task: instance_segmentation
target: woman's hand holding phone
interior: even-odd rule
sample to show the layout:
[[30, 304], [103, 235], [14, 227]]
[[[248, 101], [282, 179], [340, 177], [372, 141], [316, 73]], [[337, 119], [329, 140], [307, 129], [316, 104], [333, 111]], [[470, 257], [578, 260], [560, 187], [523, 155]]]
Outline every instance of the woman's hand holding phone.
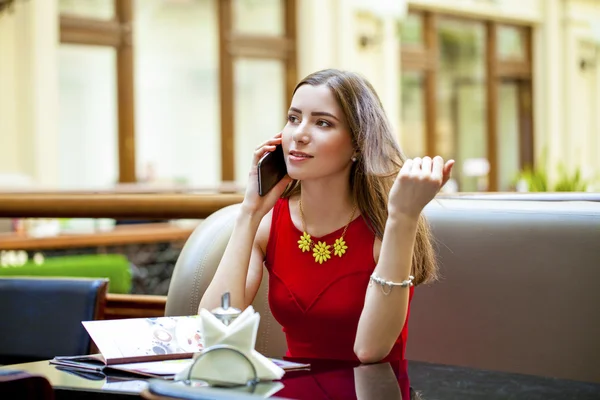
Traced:
[[277, 145], [281, 145], [282, 139], [282, 133], [278, 133], [277, 135], [258, 146], [254, 152], [252, 166], [249, 174], [249, 178], [242, 207], [245, 212], [251, 215], [256, 216], [261, 218], [269, 212], [283, 193], [287, 185], [292, 180], [287, 174], [267, 193], [263, 196], [259, 196], [258, 169], [258, 163], [264, 155], [275, 150]]

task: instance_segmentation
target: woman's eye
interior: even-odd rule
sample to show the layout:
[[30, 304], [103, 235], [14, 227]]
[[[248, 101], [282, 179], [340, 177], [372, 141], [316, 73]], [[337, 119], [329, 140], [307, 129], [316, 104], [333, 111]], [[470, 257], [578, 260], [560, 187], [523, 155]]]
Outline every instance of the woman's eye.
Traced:
[[317, 123], [318, 126], [325, 127], [329, 127], [332, 125], [327, 121], [323, 120], [319, 120]]
[[296, 116], [292, 115], [288, 115], [288, 121], [292, 123], [294, 123], [298, 121], [298, 118]]

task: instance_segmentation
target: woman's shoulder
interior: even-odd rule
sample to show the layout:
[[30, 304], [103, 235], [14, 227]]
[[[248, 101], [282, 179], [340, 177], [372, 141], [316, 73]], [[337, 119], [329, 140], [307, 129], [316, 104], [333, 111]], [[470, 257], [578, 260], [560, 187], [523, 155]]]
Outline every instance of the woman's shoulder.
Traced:
[[289, 198], [280, 198], [276, 203], [274, 207], [263, 217], [260, 223], [255, 239], [255, 245], [259, 246], [263, 252], [263, 254], [267, 254], [266, 253], [267, 246], [273, 225], [273, 221], [276, 221], [281, 213], [283, 207], [287, 206]]

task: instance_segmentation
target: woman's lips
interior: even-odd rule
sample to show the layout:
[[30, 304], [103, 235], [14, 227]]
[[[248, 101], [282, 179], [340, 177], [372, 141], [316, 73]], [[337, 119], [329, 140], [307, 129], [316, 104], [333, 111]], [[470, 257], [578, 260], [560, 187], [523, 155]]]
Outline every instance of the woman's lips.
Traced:
[[306, 153], [295, 151], [290, 151], [289, 155], [288, 156], [290, 161], [299, 162], [308, 160], [314, 157]]
[[312, 158], [313, 157], [297, 156], [289, 154], [289, 160], [295, 162], [299, 162], [306, 161]]

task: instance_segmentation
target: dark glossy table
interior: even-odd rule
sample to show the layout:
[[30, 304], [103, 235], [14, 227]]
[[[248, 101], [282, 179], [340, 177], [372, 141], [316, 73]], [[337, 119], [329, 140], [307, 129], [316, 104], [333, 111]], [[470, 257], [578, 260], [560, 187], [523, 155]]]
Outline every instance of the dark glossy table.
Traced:
[[[424, 400], [484, 399], [489, 400], [546, 400], [559, 399], [596, 400], [600, 399], [600, 383], [589, 383], [460, 367], [431, 364], [411, 361], [409, 367], [410, 384]], [[404, 379], [398, 379], [398, 371], [387, 364], [378, 364], [353, 367], [341, 365], [313, 364], [313, 369], [309, 371], [288, 372], [280, 382], [282, 387], [274, 393], [274, 397], [280, 398], [317, 400], [324, 399], [400, 399], [401, 387], [408, 384]], [[44, 376], [48, 379], [54, 388], [57, 399], [130, 399], [140, 398], [140, 394], [147, 386], [147, 381], [134, 379], [124, 380], [113, 377], [83, 377], [70, 372], [60, 370], [46, 361], [0, 367], [0, 369], [21, 370]]]

